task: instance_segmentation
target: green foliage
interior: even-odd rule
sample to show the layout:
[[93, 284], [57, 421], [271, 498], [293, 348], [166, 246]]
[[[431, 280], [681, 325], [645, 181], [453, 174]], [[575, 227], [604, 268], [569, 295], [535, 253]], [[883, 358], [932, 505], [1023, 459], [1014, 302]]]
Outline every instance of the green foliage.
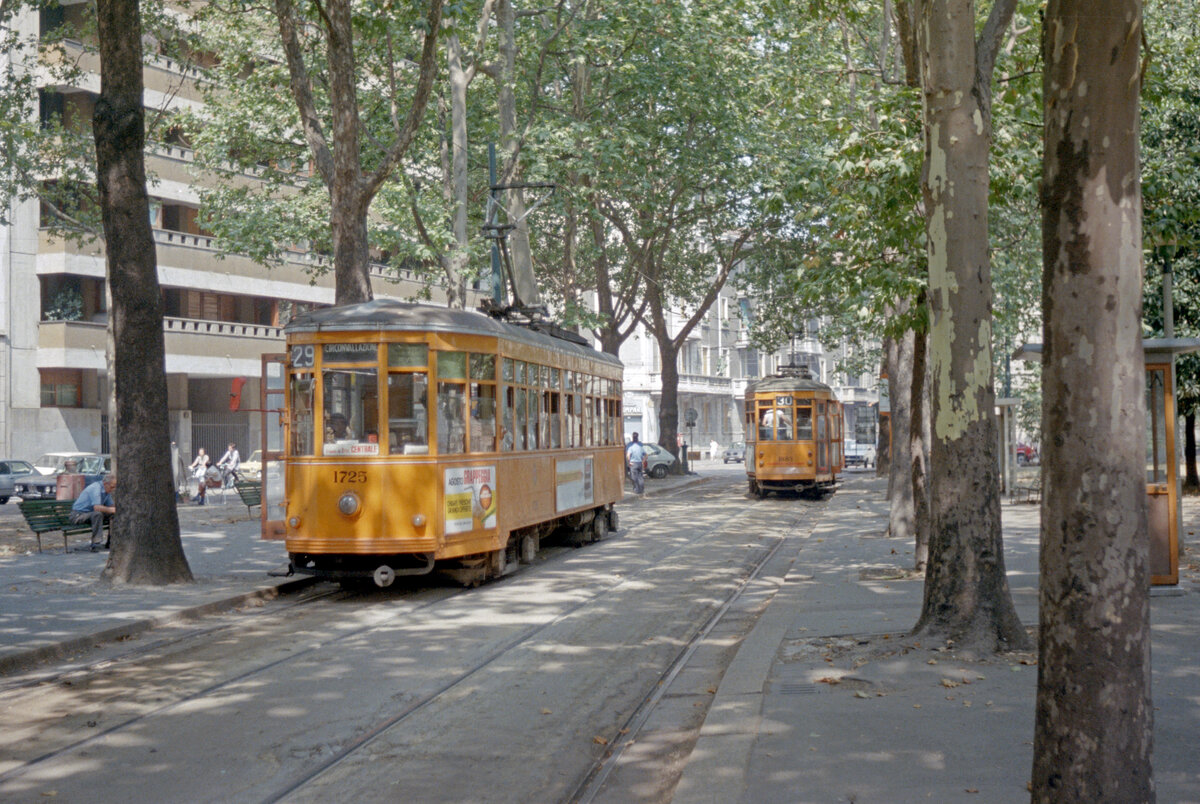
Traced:
[[[1169, 2], [1146, 3], [1145, 20], [1149, 66], [1145, 73], [1142, 97], [1143, 233], [1146, 250], [1146, 277], [1144, 289], [1144, 323], [1147, 335], [1162, 337], [1164, 324], [1162, 286], [1163, 272], [1169, 268], [1173, 275], [1174, 336], [1179, 337], [1200, 337], [1200, 74], [1195, 66], [1200, 62], [1200, 25], [1193, 10]], [[1177, 406], [1180, 414], [1200, 411], [1200, 357], [1183, 355], [1177, 363]]]
[[43, 320], [50, 321], [76, 321], [82, 319], [83, 307], [83, 299], [78, 289], [72, 288], [64, 288], [51, 299], [43, 314]]

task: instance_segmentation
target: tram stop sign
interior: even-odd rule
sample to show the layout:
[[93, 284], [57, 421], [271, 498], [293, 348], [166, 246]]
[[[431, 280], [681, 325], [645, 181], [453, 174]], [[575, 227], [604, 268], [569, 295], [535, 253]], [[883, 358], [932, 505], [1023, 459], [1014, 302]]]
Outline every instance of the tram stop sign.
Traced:
[[685, 422], [687, 427], [693, 427], [696, 425], [698, 418], [698, 412], [696, 409], [688, 407], [685, 412]]

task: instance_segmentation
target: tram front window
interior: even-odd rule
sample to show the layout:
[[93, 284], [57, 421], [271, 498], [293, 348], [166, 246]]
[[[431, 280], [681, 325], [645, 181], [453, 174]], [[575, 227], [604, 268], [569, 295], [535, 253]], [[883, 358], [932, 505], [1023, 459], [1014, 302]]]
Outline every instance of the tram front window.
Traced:
[[803, 440], [807, 441], [812, 440], [813, 435], [812, 416], [812, 410], [811, 406], [801, 406], [796, 409], [796, 420], [797, 440]]
[[428, 378], [424, 372], [393, 373], [388, 376], [388, 411], [389, 451], [393, 454], [428, 454], [427, 397]]
[[378, 412], [377, 401], [378, 397], [377, 370], [371, 369], [330, 370], [323, 372], [324, 455], [360, 453], [364, 451], [349, 449], [358, 443], [378, 445], [377, 426]]

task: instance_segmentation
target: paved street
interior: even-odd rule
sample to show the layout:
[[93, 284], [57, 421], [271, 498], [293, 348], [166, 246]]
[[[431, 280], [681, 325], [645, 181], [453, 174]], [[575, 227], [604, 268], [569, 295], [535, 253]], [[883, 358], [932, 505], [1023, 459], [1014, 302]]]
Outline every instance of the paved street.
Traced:
[[[904, 638], [920, 607], [921, 580], [908, 573], [910, 546], [886, 538], [885, 480], [856, 471], [827, 502], [788, 497], [748, 498], [741, 466], [701, 463], [698, 476], [649, 482], [649, 497], [620, 504], [621, 531], [579, 549], [550, 543], [532, 566], [475, 590], [429, 579], [409, 579], [383, 592], [347, 593], [331, 584], [298, 584], [280, 596], [266, 570], [283, 562], [281, 545], [260, 542], [243, 506], [183, 507], [184, 543], [198, 583], [165, 589], [111, 589], [95, 583], [103, 554], [49, 552], [0, 556], [0, 800], [127, 801], [154, 791], [155, 801], [412, 801], [747, 802], [1021, 801], [1027, 798], [1036, 656], [959, 656], [950, 645], [917, 645]], [[1188, 546], [1180, 586], [1152, 596], [1156, 738], [1155, 771], [1161, 801], [1200, 801], [1200, 672], [1194, 647], [1200, 635], [1200, 567], [1195, 560], [1200, 506], [1186, 501], [1183, 533]], [[1037, 506], [1005, 504], [1006, 563], [1019, 614], [1028, 626], [1036, 624]]]

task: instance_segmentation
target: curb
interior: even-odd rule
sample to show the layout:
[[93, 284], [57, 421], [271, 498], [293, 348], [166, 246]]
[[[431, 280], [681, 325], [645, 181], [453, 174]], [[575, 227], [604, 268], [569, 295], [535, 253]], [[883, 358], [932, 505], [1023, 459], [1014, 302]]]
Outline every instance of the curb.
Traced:
[[272, 600], [282, 595], [293, 593], [316, 583], [315, 577], [307, 576], [286, 581], [277, 585], [261, 587], [250, 591], [180, 609], [174, 612], [157, 617], [135, 620], [90, 634], [70, 638], [60, 642], [14, 653], [0, 657], [0, 676], [8, 675], [48, 660], [59, 659], [94, 646], [97, 643], [129, 638], [163, 626], [184, 622], [236, 607], [253, 600]]

